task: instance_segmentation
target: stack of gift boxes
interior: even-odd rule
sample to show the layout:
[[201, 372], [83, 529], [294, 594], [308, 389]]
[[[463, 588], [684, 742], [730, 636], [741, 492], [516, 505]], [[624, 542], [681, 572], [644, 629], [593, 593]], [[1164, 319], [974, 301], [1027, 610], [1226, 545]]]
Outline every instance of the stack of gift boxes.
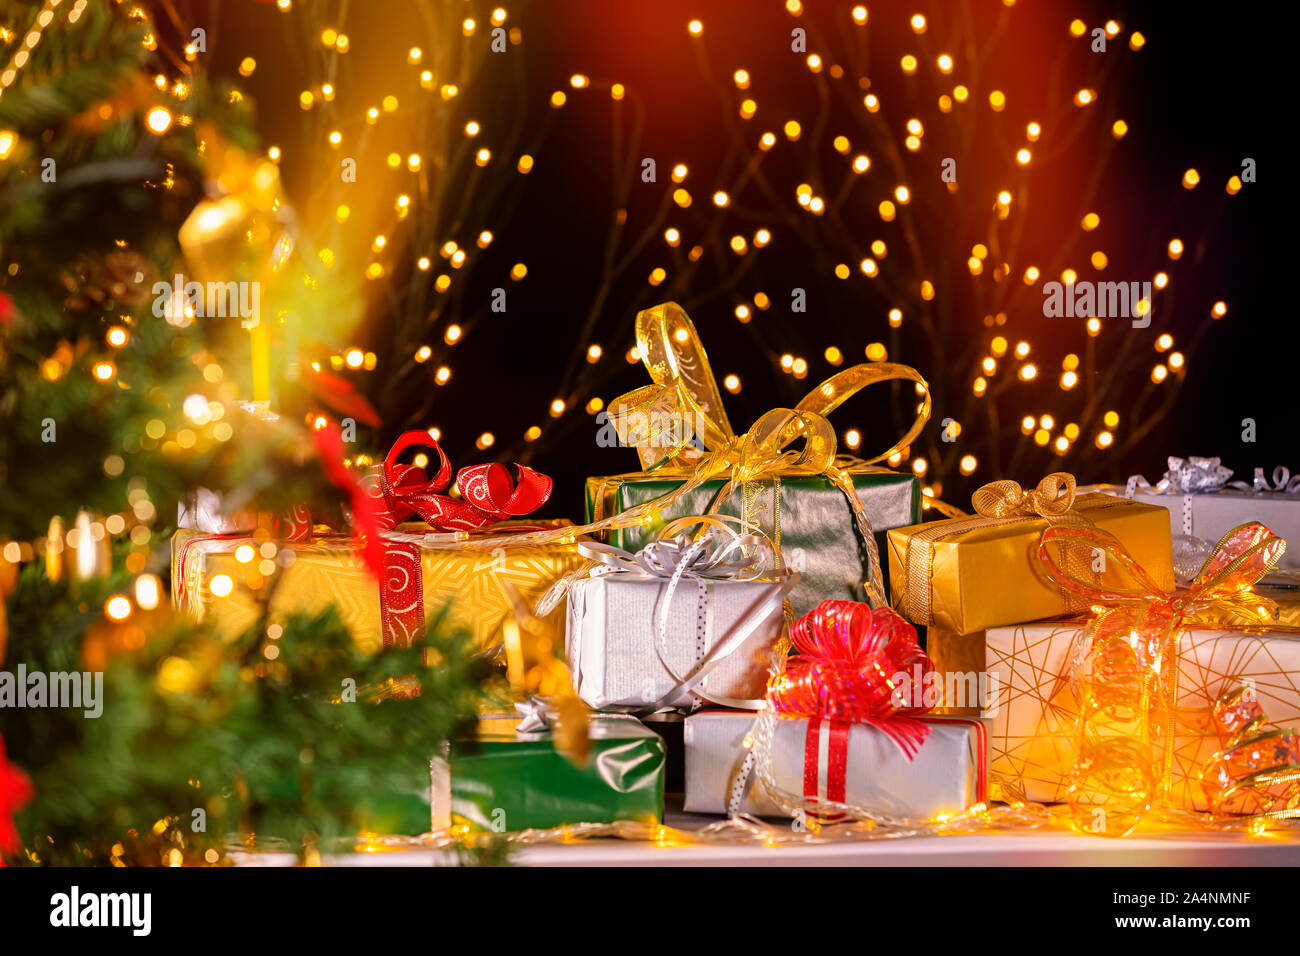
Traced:
[[[1090, 600], [1046, 572], [1041, 537], [1050, 527], [1084, 535], [1056, 552], [1057, 562], [1084, 581], [1098, 581], [1097, 549], [1081, 547], [1088, 534], [1109, 534], [1163, 593], [1175, 593], [1175, 537], [1181, 552], [1242, 522], [1265, 517], [1279, 533], [1300, 532], [1300, 499], [1283, 490], [1215, 488], [1188, 483], [1076, 489], [1070, 476], [1051, 476], [1034, 489], [997, 481], [975, 494], [973, 515], [921, 523], [921, 488], [917, 477], [829, 458], [813, 467], [786, 446], [816, 430], [818, 414], [790, 413], [780, 420], [763, 467], [749, 469], [726, 420], [700, 348], [708, 386], [676, 380], [673, 363], [655, 360], [694, 329], [680, 310], [668, 305], [642, 313], [637, 330], [659, 394], [689, 390], [694, 415], [706, 414], [705, 443], [668, 466], [586, 482], [587, 523], [494, 524], [472, 533], [438, 534], [421, 525], [400, 524], [386, 532], [385, 570], [402, 569], [404, 612], [431, 613], [450, 601], [450, 613], [485, 650], [500, 641], [513, 607], [502, 583], [508, 580], [531, 606], [564, 592], [546, 619], [563, 638], [574, 691], [591, 710], [585, 760], [559, 753], [546, 701], [524, 700], [513, 715], [485, 714], [476, 735], [434, 756], [431, 783], [411, 790], [428, 801], [432, 825], [515, 831], [583, 823], [662, 821], [665, 789], [682, 791], [687, 813], [777, 816], [791, 811], [767, 784], [788, 796], [844, 804], [892, 818], [933, 821], [990, 800], [1064, 802], [1078, 750], [1075, 652], [1092, 614]], [[259, 605], [243, 586], [249, 561], [276, 560], [272, 616], [336, 605], [360, 646], [373, 649], [406, 638], [391, 578], [367, 571], [351, 536], [289, 525], [278, 542], [205, 525], [179, 530], [173, 549], [173, 590], [179, 604], [235, 634], [255, 621]], [[905, 673], [905, 705], [924, 723], [919, 747], [901, 747], [879, 723], [837, 720], [835, 711], [776, 719], [759, 773], [752, 755], [758, 713], [770, 705], [770, 673], [787, 648], [788, 623], [828, 601], [884, 603], [921, 632], [930, 659]], [[1178, 708], [1206, 713], [1227, 693], [1244, 684], [1272, 722], [1300, 721], [1300, 640], [1225, 612], [1219, 620], [1178, 629]], [[1186, 808], [1206, 809], [1200, 778], [1223, 745], [1210, 722], [1176, 728], [1171, 785], [1161, 797]], [[756, 568], [753, 548], [727, 549], [745, 536], [767, 542], [772, 560]], [[682, 534], [680, 519], [724, 515]], [[846, 380], [839, 376], [814, 391], [830, 395]], [[569, 527], [568, 535], [525, 534]], [[919, 374], [885, 374], [921, 383]]]

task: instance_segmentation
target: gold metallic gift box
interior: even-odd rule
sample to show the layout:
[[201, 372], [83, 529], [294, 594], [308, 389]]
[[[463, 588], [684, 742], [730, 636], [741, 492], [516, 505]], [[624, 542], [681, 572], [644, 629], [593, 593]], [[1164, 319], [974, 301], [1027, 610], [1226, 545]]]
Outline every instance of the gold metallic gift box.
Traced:
[[[888, 531], [888, 557], [892, 605], [908, 620], [919, 626], [934, 626], [965, 636], [989, 628], [1058, 616], [1079, 609], [1061, 588], [1047, 578], [1036, 556], [1039, 538], [1049, 521], [1040, 517], [989, 518], [977, 516], [936, 521]], [[1167, 510], [1102, 494], [1085, 494], [1074, 498], [1074, 510], [1099, 529], [1114, 534], [1157, 583], [1168, 590], [1173, 590], [1172, 544]]]
[[[508, 579], [532, 605], [559, 578], [585, 563], [573, 543], [534, 547], [512, 547], [493, 550], [421, 549], [424, 607], [430, 613], [451, 601], [448, 626], [468, 629], [478, 647], [488, 647], [500, 639], [502, 625], [512, 609], [501, 584]], [[334, 604], [358, 647], [367, 652], [377, 652], [383, 644], [379, 581], [364, 567], [351, 535], [324, 533], [307, 542], [282, 542], [277, 547], [292, 550], [293, 558], [286, 568], [277, 566], [271, 616], [273, 620], [296, 612], [317, 613]], [[257, 562], [239, 563], [234, 552], [240, 545], [255, 544], [252, 538], [219, 537], [183, 528], [174, 535], [172, 543], [173, 599], [197, 618], [214, 620], [224, 637], [231, 640], [256, 622], [261, 611], [255, 593], [248, 587], [249, 575]], [[213, 592], [212, 581], [217, 575], [228, 576], [232, 588], [223, 596]], [[563, 604], [548, 619], [560, 630], [564, 627]], [[225, 581], [216, 590], [225, 591]]]

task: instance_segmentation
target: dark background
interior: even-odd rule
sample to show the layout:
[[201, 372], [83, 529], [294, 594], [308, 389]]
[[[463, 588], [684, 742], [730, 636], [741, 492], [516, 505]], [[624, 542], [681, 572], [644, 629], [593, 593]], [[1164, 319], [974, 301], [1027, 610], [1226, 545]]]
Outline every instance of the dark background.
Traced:
[[[1011, 52], [990, 71], [1002, 70], [1012, 106], [1045, 93], [1038, 83], [1058, 57], [1078, 56], [1085, 41], [1070, 41], [1065, 26], [1076, 15], [1092, 27], [1114, 16], [1125, 28], [1114, 44], [1135, 66], [1105, 97], [1116, 97], [1132, 130], [1105, 174], [1102, 241], [1112, 260], [1144, 263], [1122, 275], [1145, 278], [1164, 267], [1179, 292], [1172, 311], [1157, 297], [1154, 327], [1127, 347], [1151, 349], [1150, 336], [1167, 330], [1184, 349], [1216, 299], [1226, 299], [1230, 313], [1206, 332], [1189, 363], [1178, 406], [1139, 446], [1121, 455], [1098, 453], [1086, 439], [1063, 461], [1048, 453], [1022, 460], [1016, 473], [953, 477], [942, 496], [963, 505], [974, 486], [1000, 476], [1030, 481], [1063, 466], [1085, 481], [1119, 481], [1136, 471], [1158, 480], [1168, 455], [1218, 455], [1246, 481], [1256, 466], [1296, 465], [1290, 408], [1294, 342], [1282, 290], [1290, 272], [1276, 253], [1290, 191], [1268, 141], [1290, 124], [1292, 84], [1274, 79], [1281, 67], [1272, 38], [1290, 35], [1291, 18], [1281, 11], [1174, 4], [1022, 3], [1015, 6]], [[753, 133], [801, 111], [803, 67], [788, 49], [792, 19], [779, 2], [724, 0], [541, 0], [510, 8], [509, 25], [523, 27], [525, 85], [540, 117], [551, 89], [566, 89], [571, 104], [555, 115], [528, 186], [508, 220], [490, 223], [498, 238], [469, 284], [480, 307], [511, 262], [527, 261], [529, 278], [511, 291], [510, 312], [491, 321], [442, 315], [435, 329], [460, 320], [468, 333], [450, 357], [454, 381], [436, 393], [426, 420], [405, 422], [401, 406], [385, 410], [388, 436], [409, 424], [438, 425], [455, 464], [516, 457], [555, 476], [558, 488], [548, 512], [577, 516], [583, 476], [633, 470], [637, 461], [631, 450], [594, 448], [594, 420], [576, 408], [556, 423], [544, 411], [556, 394], [586, 401], [564, 366], [589, 343], [578, 338], [610, 211], [608, 94], [571, 91], [567, 81], [574, 71], [635, 88], [647, 106], [643, 154], [657, 157], [661, 181], [629, 199], [630, 218], [649, 215], [677, 158], [690, 159], [697, 213], [712, 190], [703, 188], [723, 152], [722, 103], [704, 86], [684, 27], [689, 18], [703, 19], [714, 79], [725, 84], [736, 65], [751, 70], [761, 111], [773, 110]], [[889, 339], [884, 307], [870, 310], [845, 295], [845, 283], [814, 271], [815, 253], [783, 238], [781, 230], [736, 295], [712, 295], [704, 284], [679, 296], [697, 324], [719, 377], [736, 371], [746, 385], [741, 395], [724, 395], [733, 425], [740, 429], [769, 407], [792, 403], [833, 370], [821, 357], [829, 343], [842, 347], [848, 363], [860, 361], [865, 342]], [[284, 179], [296, 203], [312, 202], [301, 186], [318, 147], [293, 142], [302, 65], [285, 52], [281, 15], [268, 5], [228, 2], [211, 8], [221, 27], [209, 69], [232, 74], [240, 58], [252, 52], [261, 66], [244, 85], [257, 102], [266, 140], [285, 147]], [[666, 297], [644, 283], [650, 265], [662, 264], [652, 251], [615, 292], [593, 337], [620, 374], [595, 389], [605, 400], [648, 381], [644, 368], [623, 363], [636, 310]], [[429, 42], [403, 2], [352, 4], [345, 27], [361, 72], [396, 68], [369, 50]], [[907, 327], [889, 359], [916, 365], [937, 387], [929, 440], [970, 379], [964, 371], [946, 384], [945, 350], [936, 343], [909, 339]], [[1106, 142], [1094, 136], [1034, 181], [1034, 203], [1050, 223], [1094, 163], [1087, 144]], [[1043, 349], [1044, 394], [1051, 394], [1061, 354], [1083, 345], [1077, 325], [1044, 328], [1042, 316], [1012, 316], [1006, 333]], [[935, 41], [941, 22], [966, 4], [872, 3], [870, 30], [906, 39], [905, 17], [925, 11]], [[837, 430], [859, 426], [874, 449], [893, 439], [890, 425], [871, 426], [881, 399], [863, 397], [836, 413]], [[733, 304], [761, 287], [773, 295], [773, 310], [742, 327], [732, 317]], [[1260, 180], [1226, 197], [1222, 185], [1248, 155], [1257, 161]], [[872, 67], [883, 94], [904, 47], [885, 46]], [[786, 350], [809, 358], [809, 376], [798, 383], [775, 366]], [[811, 1], [804, 17], [844, 16], [852, 4]], [[787, 288], [808, 287], [809, 314], [789, 316]], [[1161, 252], [1175, 234], [1189, 244], [1181, 262], [1170, 263]], [[1189, 195], [1177, 183], [1188, 166], [1200, 170], [1201, 186]], [[1147, 36], [1142, 53], [1131, 56], [1123, 44], [1134, 27]], [[535, 446], [514, 440], [534, 422], [547, 430]], [[475, 436], [489, 429], [499, 438], [488, 453], [474, 448]], [[1257, 441], [1242, 443], [1245, 418], [1256, 421]], [[973, 3], [977, 16], [993, 16], [1002, 7]], [[1046, 230], [1033, 239], [1047, 250], [1057, 239]], [[931, 102], [926, 127], [943, 121]], [[968, 334], [987, 336], [976, 315]]]

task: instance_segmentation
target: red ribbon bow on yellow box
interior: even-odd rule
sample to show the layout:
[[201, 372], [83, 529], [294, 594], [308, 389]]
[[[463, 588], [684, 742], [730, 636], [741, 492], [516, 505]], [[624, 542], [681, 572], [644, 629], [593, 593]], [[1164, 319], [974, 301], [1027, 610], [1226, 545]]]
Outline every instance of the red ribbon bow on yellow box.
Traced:
[[[508, 467], [497, 462], [463, 468], [456, 474], [456, 486], [461, 495], [460, 499], [442, 493], [451, 482], [451, 463], [442, 448], [424, 431], [410, 430], [399, 437], [383, 460], [362, 480], [377, 505], [376, 521], [379, 529], [388, 530], [417, 515], [435, 531], [473, 530], [536, 511], [549, 499], [553, 486], [552, 478], [517, 463], [514, 476]], [[414, 448], [428, 448], [436, 454], [438, 465], [430, 477], [422, 465], [398, 463], [398, 456]]]

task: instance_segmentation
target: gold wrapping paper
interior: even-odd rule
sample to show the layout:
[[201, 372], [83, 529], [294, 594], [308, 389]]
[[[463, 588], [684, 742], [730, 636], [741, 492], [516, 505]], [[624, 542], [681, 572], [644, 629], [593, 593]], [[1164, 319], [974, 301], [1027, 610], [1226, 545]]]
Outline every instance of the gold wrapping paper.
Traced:
[[[502, 623], [513, 613], [501, 584], [511, 581], [531, 605], [557, 580], [585, 563], [573, 544], [534, 547], [511, 546], [493, 551], [421, 548], [424, 606], [429, 613], [450, 602], [448, 626], [468, 629], [478, 647], [488, 647], [501, 639]], [[281, 543], [280, 549], [291, 549], [295, 557], [289, 566], [277, 570], [271, 612], [272, 621], [296, 612], [316, 613], [333, 603], [360, 650], [372, 653], [383, 647], [379, 582], [364, 566], [349, 535], [325, 533], [308, 542]], [[247, 584], [251, 565], [238, 563], [233, 549], [253, 539], [214, 539], [197, 531], [183, 529], [175, 533], [172, 544], [173, 598], [200, 620], [214, 620], [223, 638], [233, 639], [257, 621], [260, 613], [259, 601]], [[235, 588], [223, 598], [212, 593], [211, 580], [221, 573], [231, 578]], [[564, 626], [563, 603], [546, 619], [562, 631]]]
[[933, 712], [937, 714], [972, 717], [979, 716], [984, 704], [979, 695], [981, 687], [986, 686], [987, 676], [985, 660], [986, 650], [985, 631], [980, 631], [973, 634], [960, 635], [938, 627], [929, 627], [926, 633], [925, 649], [939, 678], [936, 684], [937, 702]]
[[[976, 516], [938, 521], [890, 530], [887, 537], [891, 599], [895, 609], [914, 624], [939, 627], [966, 636], [988, 628], [1054, 617], [1077, 609], [1064, 591], [1045, 576], [1035, 555], [1039, 538], [1049, 521], [1040, 517], [987, 518]], [[1074, 510], [1097, 528], [1114, 534], [1157, 582], [1171, 590], [1174, 585], [1170, 528], [1166, 510], [1102, 494], [1084, 494], [1074, 498]]]
[[[989, 717], [991, 799], [1024, 799], [1046, 803], [1066, 801], [1077, 744], [1077, 704], [1068, 676], [1072, 643], [1087, 622], [1070, 620], [989, 629], [987, 636], [986, 664], [998, 693]], [[1271, 724], [1288, 727], [1300, 720], [1300, 635], [1274, 632], [1256, 627], [1233, 630], [1197, 627], [1182, 630], [1178, 639], [1178, 703], [1170, 803], [1184, 809], [1208, 811], [1199, 776], [1219, 747], [1219, 739], [1209, 719], [1209, 707], [1224, 691], [1240, 686], [1252, 687]]]

